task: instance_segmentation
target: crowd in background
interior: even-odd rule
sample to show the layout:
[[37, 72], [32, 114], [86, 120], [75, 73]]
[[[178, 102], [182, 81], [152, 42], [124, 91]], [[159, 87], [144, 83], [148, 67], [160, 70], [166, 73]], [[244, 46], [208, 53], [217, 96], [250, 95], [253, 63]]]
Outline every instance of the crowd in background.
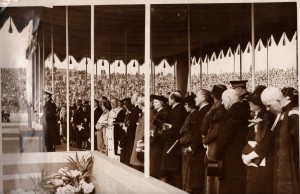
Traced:
[[[273, 69], [269, 69], [268, 74], [269, 79], [268, 83], [269, 85], [267, 86], [272, 86], [280, 88], [291, 86], [290, 87], [298, 88], [298, 79], [297, 72], [294, 68], [280, 69], [271, 68]], [[202, 88], [206, 88], [211, 89], [213, 85], [220, 83], [224, 83], [227, 87], [230, 86], [230, 80], [239, 80], [241, 75], [237, 73], [236, 72], [234, 76], [233, 73], [222, 73], [218, 74], [214, 73], [208, 73], [210, 74], [203, 73], [202, 82]], [[267, 85], [267, 71], [265, 70], [260, 70], [255, 72], [255, 83], [258, 85]], [[200, 76], [198, 75], [193, 75], [192, 78], [192, 91], [194, 92], [200, 89]], [[248, 71], [249, 72], [243, 72], [242, 75], [242, 79], [248, 80], [250, 81], [246, 84], [250, 91], [252, 91], [251, 81], [252, 77], [252, 72]]]
[[26, 97], [26, 69], [24, 68], [1, 68], [1, 101], [3, 109], [4, 109], [11, 113], [23, 112], [27, 112]]
[[[27, 111], [26, 98], [26, 68], [1, 68], [1, 101], [3, 108], [7, 109], [7, 112], [14, 113]], [[95, 97], [101, 96], [114, 97], [121, 99], [131, 96], [134, 91], [140, 92], [144, 92], [144, 75], [130, 74], [127, 75], [127, 89], [126, 86], [126, 78], [124, 74], [111, 74], [111, 83], [108, 75], [104, 71], [95, 78]], [[70, 93], [69, 99], [73, 101], [78, 98], [83, 99], [90, 99], [90, 74], [86, 75], [84, 70], [79, 71], [71, 70], [69, 79]], [[269, 69], [268, 75], [269, 79], [268, 85], [280, 88], [289, 86], [296, 88], [298, 87], [298, 81], [296, 71], [294, 68], [280, 69]], [[151, 88], [152, 93], [161, 95], [165, 95], [175, 90], [175, 79], [173, 74], [169, 74], [157, 73], [155, 77], [155, 90]], [[202, 88], [211, 89], [213, 85], [221, 82], [228, 87], [230, 85], [229, 81], [234, 78], [239, 79], [240, 74], [226, 73], [217, 74], [213, 73], [203, 73], [202, 78]], [[66, 70], [54, 68], [54, 76], [55, 94], [54, 99], [56, 103], [58, 103], [66, 98]], [[259, 85], [267, 85], [267, 74], [266, 70], [256, 71], [255, 82]], [[52, 81], [52, 73], [51, 69], [47, 67], [45, 70], [45, 84], [46, 88], [51, 88]], [[192, 90], [194, 93], [201, 88], [200, 85], [200, 75], [192, 75]], [[244, 79], [251, 80], [252, 74], [251, 72], [243, 72], [242, 77]], [[250, 81], [246, 84], [250, 91], [252, 90]]]
[[[95, 96], [97, 97], [103, 95], [109, 97], [115, 97], [120, 99], [130, 97], [134, 91], [140, 92], [144, 92], [144, 75], [130, 74], [127, 75], [127, 90], [126, 87], [126, 79], [124, 74], [111, 74], [111, 78], [104, 72], [95, 79]], [[84, 99], [90, 99], [90, 74], [86, 75], [86, 71], [76, 71], [72, 70], [70, 74], [70, 80], [69, 84], [70, 88], [70, 101], [77, 98]], [[298, 81], [296, 71], [294, 68], [280, 69], [276, 69], [269, 69], [268, 74], [269, 79], [268, 84], [275, 87], [281, 88], [289, 86], [296, 88], [298, 87]], [[166, 74], [160, 73], [155, 75], [155, 79], [151, 80], [155, 82], [155, 90], [151, 89], [152, 93], [162, 95], [169, 93], [175, 90], [175, 79], [173, 74], [170, 73]], [[211, 73], [207, 74], [203, 72], [202, 79], [202, 88], [211, 89], [213, 85], [221, 82], [228, 87], [230, 85], [229, 80], [240, 79], [240, 75], [236, 73], [233, 77], [233, 73], [219, 73], [221, 74]], [[58, 69], [54, 68], [55, 101], [66, 98], [66, 73]], [[267, 85], [267, 70], [260, 70], [256, 71], [255, 82], [258, 85]], [[201, 88], [200, 83], [200, 75], [192, 75], [192, 87], [191, 91], [195, 92]], [[51, 83], [52, 77], [50, 68], [46, 68], [46, 80], [45, 84], [47, 88], [51, 87]], [[251, 80], [252, 72], [243, 72], [242, 79]], [[251, 82], [250, 80], [247, 84], [249, 91], [252, 91]]]

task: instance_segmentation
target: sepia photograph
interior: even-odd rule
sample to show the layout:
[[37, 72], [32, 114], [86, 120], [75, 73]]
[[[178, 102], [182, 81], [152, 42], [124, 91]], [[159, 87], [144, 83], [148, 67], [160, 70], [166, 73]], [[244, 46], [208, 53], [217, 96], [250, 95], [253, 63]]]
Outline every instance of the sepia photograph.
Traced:
[[298, 56], [299, 2], [280, 0], [261, 1], [215, 0], [140, 0], [102, 0], [71, 0], [0, 0], [0, 108], [2, 117], [0, 127], [0, 194], [65, 194], [70, 193], [113, 194], [117, 193], [174, 194], [300, 194], [299, 131], [299, 103]]

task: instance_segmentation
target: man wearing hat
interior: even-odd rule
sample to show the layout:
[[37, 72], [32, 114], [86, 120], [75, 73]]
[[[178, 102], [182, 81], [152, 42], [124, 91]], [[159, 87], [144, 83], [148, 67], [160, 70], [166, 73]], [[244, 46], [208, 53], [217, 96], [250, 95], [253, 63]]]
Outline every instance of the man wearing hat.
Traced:
[[250, 107], [248, 101], [248, 99], [251, 94], [251, 93], [247, 91], [246, 84], [249, 81], [245, 80], [239, 80], [235, 81], [230, 81], [231, 85], [232, 85], [232, 89], [234, 89], [238, 93], [241, 104], [244, 108], [243, 111], [245, 111], [246, 115], [247, 113], [250, 119]]
[[237, 80], [235, 81], [230, 81], [230, 83], [233, 89], [237, 91], [239, 96], [240, 101], [242, 102], [246, 101], [245, 102], [248, 106], [247, 97], [249, 97], [250, 93], [247, 91], [246, 84], [249, 81], [247, 80]]
[[43, 107], [43, 113], [42, 120], [44, 135], [45, 147], [46, 145], [47, 152], [54, 152], [55, 150], [55, 145], [59, 145], [60, 143], [59, 132], [58, 123], [58, 119], [56, 113], [56, 108], [57, 108], [54, 102], [51, 97], [52, 97], [52, 92], [48, 91], [49, 90], [44, 90], [43, 93], [43, 97], [45, 101], [45, 103]]

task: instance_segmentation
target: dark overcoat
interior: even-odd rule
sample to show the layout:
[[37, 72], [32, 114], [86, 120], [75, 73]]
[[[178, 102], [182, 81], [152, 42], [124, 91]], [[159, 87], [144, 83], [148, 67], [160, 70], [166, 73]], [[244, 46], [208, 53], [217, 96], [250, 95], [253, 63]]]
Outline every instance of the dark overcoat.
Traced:
[[223, 161], [222, 176], [220, 183], [219, 193], [222, 194], [244, 194], [246, 186], [246, 167], [243, 162], [241, 157], [243, 148], [246, 144], [247, 140], [247, 135], [249, 131], [248, 126], [248, 122], [250, 115], [250, 110], [240, 102], [236, 102], [229, 108], [221, 122], [221, 126], [219, 130], [215, 153], [215, 158]]
[[103, 112], [103, 111], [100, 107], [96, 107], [94, 110], [94, 126], [96, 126], [96, 124]]
[[161, 170], [166, 171], [176, 171], [180, 172], [181, 170], [181, 158], [182, 156], [181, 151], [181, 147], [178, 142], [178, 144], [168, 153], [167, 152], [175, 142], [176, 140], [180, 138], [180, 130], [186, 118], [187, 114], [187, 113], [182, 104], [178, 104], [173, 108], [171, 109], [165, 122], [172, 125], [172, 127], [168, 129], [162, 131], [163, 146], [162, 151], [162, 155]]
[[152, 177], [159, 178], [161, 175], [161, 160], [162, 156], [163, 140], [160, 136], [159, 131], [163, 130], [162, 129], [162, 125], [165, 121], [169, 113], [169, 109], [168, 108], [164, 108], [159, 111], [155, 113], [151, 119], [151, 125], [150, 123], [151, 130], [155, 130], [152, 136], [150, 136], [150, 174]]
[[[251, 127], [246, 141], [256, 141], [257, 145], [249, 150], [248, 152], [254, 151], [260, 156], [252, 161], [257, 164], [259, 167], [247, 166], [247, 182], [257, 183], [255, 184], [262, 185], [258, 188], [248, 188], [247, 184], [247, 193], [251, 193], [255, 192], [260, 193], [272, 193], [273, 181], [274, 156], [274, 136], [273, 131], [270, 131], [274, 121], [274, 116], [270, 113], [265, 110], [261, 110], [257, 117], [261, 119], [262, 121]], [[259, 165], [264, 158], [266, 164], [262, 166]], [[250, 146], [246, 145], [243, 152]]]
[[[179, 142], [182, 147], [183, 152], [185, 148], [189, 147], [192, 141], [192, 131], [196, 124], [197, 120], [197, 110], [193, 110], [195, 111], [189, 113], [180, 131], [181, 138], [180, 136]], [[186, 153], [185, 151], [182, 156], [182, 174], [183, 190], [188, 191], [192, 188], [190, 188], [191, 182], [191, 175], [190, 177], [191, 172], [195, 169], [191, 169], [190, 162], [190, 157], [191, 153]]]
[[128, 117], [128, 125], [126, 134], [123, 135], [125, 135], [126, 143], [124, 148], [125, 150], [124, 155], [125, 153], [125, 164], [129, 165], [130, 163], [131, 156], [134, 142], [135, 138], [136, 131], [138, 119], [139, 119], [139, 115], [142, 111], [141, 110], [138, 106], [134, 107]]
[[192, 154], [190, 158], [190, 164], [191, 172], [190, 176], [191, 182], [190, 182], [192, 187], [197, 188], [204, 187], [205, 177], [205, 173], [204, 158], [206, 150], [203, 145], [202, 140], [201, 126], [203, 121], [203, 119], [208, 111], [210, 110], [211, 106], [212, 105], [207, 104], [197, 111], [197, 115], [196, 124], [194, 128], [192, 130], [192, 140], [191, 144]]
[[56, 106], [53, 100], [51, 99], [45, 103], [45, 104], [43, 108], [43, 118], [42, 116], [43, 124], [44, 136], [45, 140], [45, 144], [46, 146], [59, 145], [60, 143], [59, 131], [58, 124], [58, 119], [56, 113]]
[[85, 112], [84, 110], [81, 114], [82, 119], [81, 119], [83, 124], [83, 128], [80, 132], [80, 138], [81, 136], [82, 140], [87, 141], [90, 137], [91, 133], [90, 120], [90, 114], [87, 109]]
[[274, 194], [300, 193], [299, 184], [299, 137], [299, 107], [295, 107], [294, 103], [290, 103], [282, 109], [282, 114], [281, 119], [278, 123], [275, 128], [275, 152], [274, 175]]

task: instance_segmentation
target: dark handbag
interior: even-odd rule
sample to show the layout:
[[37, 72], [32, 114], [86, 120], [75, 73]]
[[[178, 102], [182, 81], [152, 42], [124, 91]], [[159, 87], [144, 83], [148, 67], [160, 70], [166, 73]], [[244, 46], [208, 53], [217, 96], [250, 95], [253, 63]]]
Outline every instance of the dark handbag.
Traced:
[[207, 176], [212, 176], [221, 177], [222, 173], [222, 161], [212, 160], [208, 160], [207, 163]]
[[144, 162], [144, 152], [137, 152], [137, 158], [140, 162]]

